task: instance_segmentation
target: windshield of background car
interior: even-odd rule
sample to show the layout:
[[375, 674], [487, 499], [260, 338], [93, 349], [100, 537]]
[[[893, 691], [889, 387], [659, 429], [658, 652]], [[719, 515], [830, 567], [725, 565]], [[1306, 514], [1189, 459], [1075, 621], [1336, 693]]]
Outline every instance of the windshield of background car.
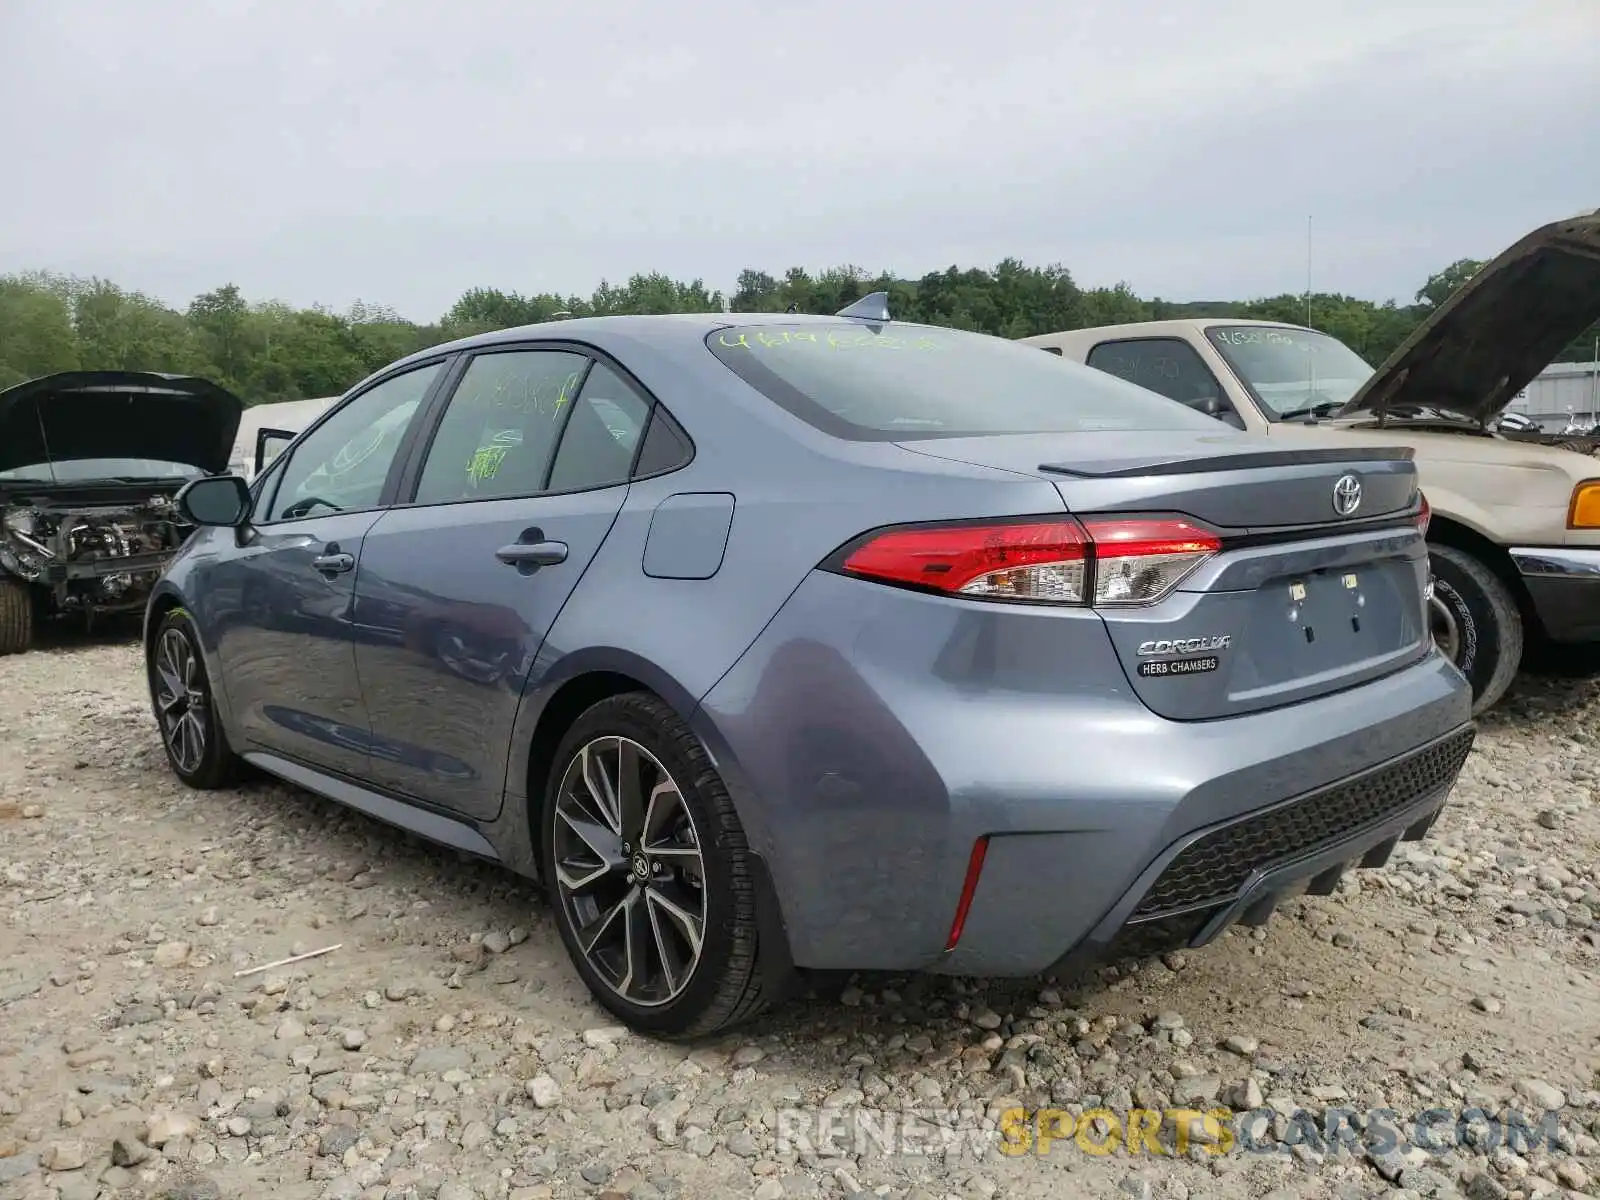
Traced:
[[1341, 341], [1321, 333], [1294, 329], [1257, 326], [1214, 326], [1206, 329], [1206, 336], [1259, 402], [1269, 420], [1319, 409], [1324, 414], [1345, 403], [1372, 376], [1374, 368]]
[[739, 326], [712, 331], [705, 342], [713, 355], [757, 391], [824, 432], [850, 440], [903, 440], [989, 435], [1144, 430], [1218, 431], [1215, 419], [1110, 375], [1039, 352], [1038, 348], [990, 336], [929, 327], [841, 322]]
[[0, 482], [22, 480], [70, 483], [87, 483], [99, 480], [130, 479], [186, 479], [203, 473], [198, 467], [169, 461], [125, 458], [95, 458], [26, 466], [0, 471]]

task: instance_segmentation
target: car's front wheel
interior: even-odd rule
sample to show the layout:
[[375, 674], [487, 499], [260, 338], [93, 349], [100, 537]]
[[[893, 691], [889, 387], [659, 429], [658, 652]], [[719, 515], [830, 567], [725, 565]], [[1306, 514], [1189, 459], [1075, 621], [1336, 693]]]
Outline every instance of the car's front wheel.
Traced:
[[696, 1037], [748, 1020], [767, 1007], [759, 966], [755, 892], [748, 844], [727, 790], [698, 740], [668, 704], [645, 692], [610, 697], [587, 710], [567, 733], [555, 755], [544, 798], [542, 830], [543, 871], [562, 938], [581, 976], [599, 1003], [639, 1032], [665, 1037]]
[[11, 579], [0, 579], [0, 655], [22, 653], [30, 647], [33, 634], [33, 598], [25, 584]]
[[1465, 675], [1472, 688], [1472, 712], [1476, 717], [1500, 700], [1516, 674], [1522, 658], [1524, 634], [1520, 611], [1512, 592], [1490, 568], [1471, 555], [1452, 546], [1434, 544], [1429, 547], [1433, 582], [1430, 616], [1435, 643]]
[[198, 635], [191, 617], [182, 609], [173, 609], [163, 618], [147, 653], [147, 675], [152, 705], [170, 767], [183, 783], [197, 789], [212, 789], [233, 783], [239, 775], [240, 761], [233, 752], [217, 714], [213, 690], [200, 652]]

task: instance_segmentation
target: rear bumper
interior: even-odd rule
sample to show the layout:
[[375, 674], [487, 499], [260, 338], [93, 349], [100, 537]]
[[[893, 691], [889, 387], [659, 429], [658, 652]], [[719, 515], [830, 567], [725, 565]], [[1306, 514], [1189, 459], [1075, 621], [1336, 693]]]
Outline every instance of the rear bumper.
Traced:
[[[1124, 928], [1199, 945], [1231, 921], [1259, 916], [1266, 899], [1300, 887], [1326, 887], [1333, 866], [1377, 859], [1398, 836], [1423, 832], [1453, 784], [1471, 744], [1470, 692], [1460, 674], [1438, 654], [1348, 691], [1231, 719], [1174, 722], [1157, 717], [1132, 693], [1099, 617], [1081, 610], [1005, 611], [818, 574], [807, 581], [739, 663], [705, 698], [694, 719], [734, 797], [750, 840], [771, 873], [793, 959], [799, 967], [936, 971], [987, 976], [1032, 975], [1073, 956], [1105, 953]], [[959, 942], [946, 947], [974, 842], [988, 838], [984, 863]], [[1217, 886], [1187, 888], [1176, 872]]]
[[1421, 840], [1436, 821], [1473, 743], [1476, 731], [1470, 724], [1396, 760], [1324, 788], [1189, 835], [1160, 855], [1092, 933], [1053, 966], [1066, 970], [1095, 960], [1205, 946], [1234, 924], [1264, 925], [1282, 900], [1300, 894], [1329, 895], [1351, 869], [1383, 867], [1400, 841]]
[[1557, 642], [1581, 642], [1600, 641], [1600, 548], [1548, 547], [1517, 547], [1509, 552], [1524, 582], [1541, 625], [1548, 637]]

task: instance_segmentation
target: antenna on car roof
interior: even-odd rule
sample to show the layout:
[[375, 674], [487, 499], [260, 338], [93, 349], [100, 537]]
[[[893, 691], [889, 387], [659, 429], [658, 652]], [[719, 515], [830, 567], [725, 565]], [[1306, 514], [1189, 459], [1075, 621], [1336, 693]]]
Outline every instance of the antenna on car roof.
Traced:
[[876, 291], [865, 296], [834, 314], [840, 317], [866, 320], [879, 323], [890, 321], [887, 291]]

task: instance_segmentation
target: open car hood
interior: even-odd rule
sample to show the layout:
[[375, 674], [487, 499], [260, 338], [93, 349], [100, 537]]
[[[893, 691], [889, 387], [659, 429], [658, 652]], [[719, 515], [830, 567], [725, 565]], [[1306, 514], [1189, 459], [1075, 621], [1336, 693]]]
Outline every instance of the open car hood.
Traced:
[[1341, 417], [1412, 407], [1448, 409], [1487, 424], [1562, 351], [1600, 316], [1600, 214], [1599, 210], [1538, 228], [1502, 252], [1445, 301], [1411, 334], [1334, 416]]
[[0, 392], [0, 471], [77, 460], [106, 458], [163, 460], [193, 466], [211, 475], [226, 469], [243, 409], [242, 402], [228, 390], [202, 378], [132, 371], [83, 371], [61, 373], [30, 380]]

